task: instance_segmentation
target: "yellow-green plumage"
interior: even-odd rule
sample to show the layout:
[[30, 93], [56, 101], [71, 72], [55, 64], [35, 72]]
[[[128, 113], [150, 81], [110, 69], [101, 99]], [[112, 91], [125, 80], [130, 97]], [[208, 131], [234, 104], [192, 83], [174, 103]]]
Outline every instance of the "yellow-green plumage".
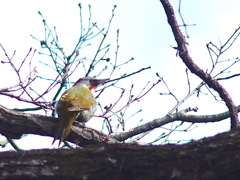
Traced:
[[94, 96], [91, 91], [104, 82], [109, 79], [97, 79], [90, 77], [83, 77], [85, 78], [80, 78], [74, 85], [63, 93], [61, 97], [56, 104], [55, 110], [58, 115], [59, 120], [53, 142], [54, 143], [56, 139], [61, 139], [59, 140], [59, 144], [69, 135], [72, 125], [72, 124], [75, 120], [81, 122], [87, 122], [94, 114], [95, 113], [97, 104]]
[[74, 86], [65, 91], [57, 103], [56, 107], [56, 111], [58, 115], [59, 119], [59, 120], [56, 133], [53, 142], [54, 143], [56, 139], [60, 139], [59, 144], [67, 137], [70, 132], [72, 125], [73, 121], [77, 119], [77, 121], [84, 122], [88, 121], [93, 115], [96, 109], [96, 101], [92, 93], [87, 87], [81, 86]]

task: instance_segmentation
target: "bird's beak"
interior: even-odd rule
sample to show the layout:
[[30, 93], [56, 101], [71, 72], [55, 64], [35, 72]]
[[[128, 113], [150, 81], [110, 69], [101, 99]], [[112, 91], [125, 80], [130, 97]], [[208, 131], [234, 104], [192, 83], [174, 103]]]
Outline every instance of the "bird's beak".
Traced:
[[96, 86], [97, 85], [98, 85], [102, 84], [110, 79], [108, 78], [106, 79], [95, 79]]
[[95, 79], [91, 80], [91, 86], [94, 86], [95, 88], [100, 85], [109, 80], [109, 78], [105, 79]]

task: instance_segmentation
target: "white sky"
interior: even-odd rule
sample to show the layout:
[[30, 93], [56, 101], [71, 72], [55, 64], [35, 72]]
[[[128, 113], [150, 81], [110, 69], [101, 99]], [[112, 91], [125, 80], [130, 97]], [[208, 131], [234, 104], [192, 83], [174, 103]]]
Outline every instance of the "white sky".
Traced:
[[[164, 78], [172, 92], [181, 100], [186, 94], [188, 89], [185, 73], [185, 67], [181, 60], [176, 56], [176, 51], [170, 47], [176, 45], [161, 4], [158, 0], [123, 0], [119, 1], [113, 0], [99, 0], [79, 1], [73, 0], [69, 1], [57, 0], [48, 1], [44, 0], [38, 1], [25, 0], [19, 1], [2, 1], [0, 8], [1, 25], [0, 42], [9, 54], [16, 50], [16, 61], [21, 60], [25, 57], [30, 47], [41, 51], [39, 43], [30, 37], [30, 33], [39, 39], [43, 39], [44, 30], [41, 18], [38, 14], [40, 10], [50, 27], [56, 26], [61, 43], [66, 53], [70, 52], [77, 40], [79, 29], [79, 14], [78, 3], [81, 2], [83, 9], [83, 16], [88, 17], [88, 4], [92, 5], [92, 20], [97, 22], [99, 27], [106, 27], [110, 18], [113, 5], [117, 5], [114, 19], [106, 42], [113, 44], [109, 56], [114, 59], [116, 41], [116, 30], [120, 28], [119, 51], [119, 63], [123, 62], [134, 56], [135, 60], [128, 64], [120, 73], [136, 71], [144, 67], [152, 66], [152, 69], [141, 73], [130, 78], [122, 83], [128, 90], [133, 82], [136, 88], [134, 90], [136, 95], [149, 80], [153, 83], [157, 81], [155, 74], [157, 72]], [[239, 14], [240, 1], [231, 0], [227, 1], [221, 0], [202, 1], [182, 0], [181, 10], [186, 24], [197, 24], [194, 26], [189, 26], [187, 30], [190, 37], [188, 40], [190, 53], [197, 64], [205, 70], [211, 68], [211, 62], [206, 47], [206, 43], [211, 42], [219, 45], [220, 40], [223, 44], [240, 25], [238, 18]], [[144, 111], [127, 124], [127, 129], [134, 127], [139, 120], [143, 118], [145, 123], [156, 118], [162, 117], [168, 113], [176, 103], [172, 97], [168, 96], [160, 96], [159, 92], [167, 92], [165, 87], [162, 82], [158, 86], [139, 102], [132, 105], [129, 115], [134, 112], [142, 108]], [[181, 140], [198, 139], [202, 137], [216, 134], [216, 133], [229, 130], [230, 125], [228, 120], [220, 123], [211, 123], [207, 125], [198, 124], [199, 127], [187, 133], [180, 132], [170, 136], [169, 139], [176, 140]], [[199, 110], [197, 114], [212, 114], [221, 112], [227, 110], [226, 106], [215, 102], [212, 96], [206, 96], [202, 95], [200, 99], [193, 97], [181, 106], [179, 110], [189, 107], [193, 107], [197, 106]], [[52, 138], [35, 137], [34, 142], [29, 143], [32, 138], [27, 137], [20, 140], [21, 147], [28, 148], [32, 148], [51, 147]], [[15, 79], [5, 65], [0, 64], [0, 88], [17, 83], [12, 83]], [[238, 78], [225, 82], [221, 82], [227, 89], [237, 105], [240, 103], [238, 92], [240, 91], [234, 85], [240, 79]], [[238, 40], [232, 50], [223, 55], [223, 60], [238, 57], [239, 55], [239, 42]], [[9, 98], [3, 98], [1, 105], [12, 107], [13, 100], [9, 100]], [[200, 80], [194, 76], [190, 76], [192, 88], [199, 84]], [[44, 61], [44, 56], [35, 55], [34, 60], [38, 66], [38, 61]], [[161, 129], [157, 129], [152, 133], [155, 137], [164, 131]], [[105, 99], [106, 103], [111, 102], [112, 98], [119, 97], [120, 90], [110, 99]], [[141, 140], [146, 143], [155, 138], [147, 137]], [[177, 11], [178, 5], [177, 0], [171, 1]], [[87, 125], [94, 128], [95, 121], [91, 120]], [[0, 60], [5, 58], [0, 49]], [[45, 72], [39, 66], [39, 74]], [[237, 64], [235, 71], [239, 71], [239, 67]], [[92, 51], [87, 51], [90, 58]], [[112, 77], [118, 77], [118, 73]], [[5, 78], [6, 73], [9, 78]]]

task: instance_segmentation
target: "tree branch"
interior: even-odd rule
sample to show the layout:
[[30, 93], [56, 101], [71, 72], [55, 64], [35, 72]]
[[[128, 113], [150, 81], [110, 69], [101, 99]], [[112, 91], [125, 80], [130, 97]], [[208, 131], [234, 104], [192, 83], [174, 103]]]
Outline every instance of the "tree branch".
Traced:
[[233, 130], [240, 126], [238, 119], [238, 115], [237, 112], [236, 107], [230, 96], [226, 90], [213, 78], [212, 79], [211, 75], [206, 73], [196, 65], [190, 56], [189, 57], [188, 51], [186, 46], [187, 42], [186, 42], [185, 38], [179, 28], [179, 26], [175, 17], [174, 11], [173, 8], [168, 0], [159, 0], [162, 4], [168, 19], [168, 22], [171, 27], [178, 47], [176, 48], [178, 49], [180, 58], [182, 59], [185, 64], [190, 70], [193, 73], [206, 82], [208, 86], [218, 92], [220, 96], [224, 101], [230, 112], [231, 124], [231, 129]]
[[[217, 122], [221, 121], [230, 117], [230, 112], [228, 111], [222, 113], [210, 115], [187, 115], [186, 113], [190, 111], [196, 111], [196, 109], [194, 108], [190, 108], [186, 109], [177, 113], [176, 113], [152, 120], [152, 121], [136, 127], [124, 132], [118, 133], [111, 135], [111, 137], [118, 140], [119, 141], [123, 141], [129, 138], [142, 133], [145, 132], [149, 131], [162, 126], [171, 122], [178, 121], [188, 122], [195, 123], [202, 123], [213, 122]], [[240, 112], [240, 105], [236, 107], [237, 111]]]
[[[103, 143], [118, 143], [127, 139], [134, 136], [162, 126], [168, 123], [175, 121], [181, 121], [186, 122], [197, 123], [216, 122], [221, 121], [230, 117], [230, 112], [228, 111], [219, 114], [209, 115], [187, 115], [186, 113], [190, 111], [196, 111], [196, 108], [189, 108], [179, 112], [156, 119], [152, 121], [136, 127], [128, 131], [123, 132], [119, 133], [113, 134], [109, 136], [100, 132], [96, 130], [85, 126], [77, 122], [74, 122], [71, 133], [66, 139], [66, 140], [77, 144], [81, 146], [85, 146], [90, 144]], [[44, 136], [49, 136], [53, 137], [57, 123], [58, 119], [57, 118], [40, 115], [22, 113], [12, 110], [6, 108], [0, 105], [0, 133], [7, 137], [7, 138], [18, 139], [24, 134], [36, 134]], [[240, 105], [235, 108], [240, 112]]]
[[240, 132], [233, 132], [223, 133], [210, 138], [207, 138], [181, 145], [172, 145], [172, 144], [156, 146], [144, 146], [124, 144], [104, 145], [91, 146], [84, 149], [64, 149], [50, 150], [46, 149], [42, 150], [23, 151], [13, 152], [4, 152], [0, 153], [0, 173], [3, 179], [82, 179], [94, 180], [99, 179], [109, 180], [116, 179], [136, 179], [140, 180], [147, 179], [173, 179], [184, 180], [188, 179], [203, 180], [207, 179], [216, 180], [224, 180], [228, 179], [235, 180], [239, 180], [240, 162], [240, 155], [239, 151], [240, 143]]
[[[7, 138], [18, 139], [24, 134], [36, 134], [44, 136], [49, 136], [53, 137], [56, 127], [58, 119], [57, 118], [40, 115], [22, 113], [12, 110], [6, 108], [0, 105], [0, 133], [7, 137]], [[70, 134], [66, 139], [68, 141], [74, 143], [78, 142], [78, 145], [85, 146], [90, 144], [103, 143], [118, 143], [118, 141], [98, 131], [75, 122], [73, 125], [72, 130]]]

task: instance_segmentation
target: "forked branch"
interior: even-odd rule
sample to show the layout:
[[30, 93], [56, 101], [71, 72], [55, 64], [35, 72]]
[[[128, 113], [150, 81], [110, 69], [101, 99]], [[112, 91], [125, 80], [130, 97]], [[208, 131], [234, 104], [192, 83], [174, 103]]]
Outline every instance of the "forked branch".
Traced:
[[188, 52], [188, 50], [186, 46], [187, 43], [180, 29], [175, 16], [173, 8], [168, 0], [160, 0], [167, 16], [168, 22], [171, 27], [174, 36], [177, 43], [177, 50], [178, 48], [180, 58], [181, 58], [190, 71], [206, 82], [208, 86], [218, 92], [220, 96], [224, 101], [229, 110], [230, 114], [231, 122], [231, 130], [235, 129], [240, 126], [239, 123], [238, 119], [238, 115], [236, 107], [233, 101], [228, 93], [223, 87], [223, 86], [218, 83], [211, 75], [205, 72], [196, 65], [190, 56]]

